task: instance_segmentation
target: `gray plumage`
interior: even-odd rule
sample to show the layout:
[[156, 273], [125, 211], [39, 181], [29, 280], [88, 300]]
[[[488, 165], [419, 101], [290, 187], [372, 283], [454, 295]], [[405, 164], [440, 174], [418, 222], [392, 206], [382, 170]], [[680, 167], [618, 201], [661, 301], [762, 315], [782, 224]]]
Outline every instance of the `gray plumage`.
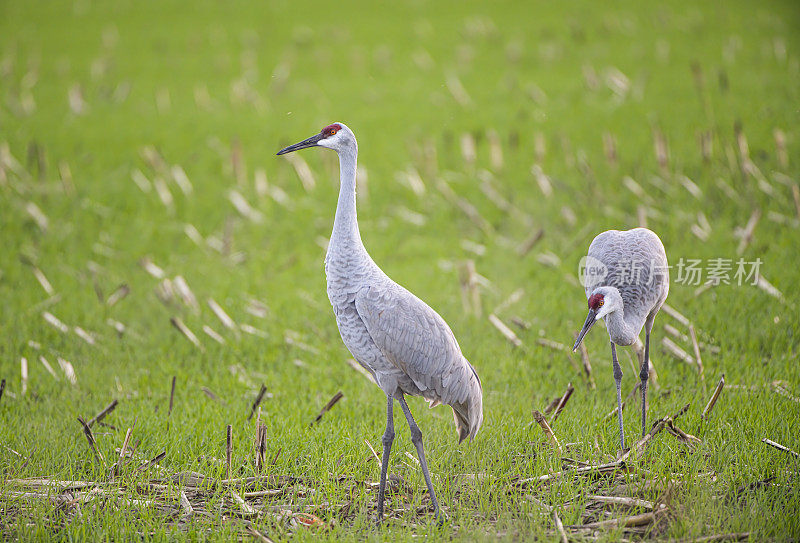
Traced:
[[611, 342], [612, 360], [617, 391], [621, 445], [625, 449], [622, 419], [620, 384], [622, 375], [616, 356], [616, 345], [625, 346], [634, 344], [644, 326], [646, 334], [644, 358], [640, 370], [642, 394], [642, 435], [646, 430], [646, 395], [649, 372], [649, 339], [655, 317], [666, 299], [669, 291], [669, 269], [664, 246], [656, 233], [644, 228], [636, 228], [628, 231], [608, 230], [596, 236], [590, 245], [585, 264], [584, 286], [589, 306], [589, 315], [575, 343], [574, 350], [578, 347], [584, 336], [597, 320], [604, 319]]
[[370, 337], [391, 366], [380, 363], [375, 371], [377, 380], [384, 391], [394, 388], [406, 394], [423, 396], [433, 406], [442, 403], [452, 406], [459, 440], [474, 437], [482, 421], [482, 402], [480, 381], [473, 367], [463, 356], [454, 335], [445, 322], [434, 310], [408, 291], [387, 278], [384, 282], [377, 282], [361, 290], [355, 300], [355, 307]]
[[669, 289], [668, 263], [664, 247], [658, 236], [647, 228], [637, 228], [626, 231], [608, 230], [596, 236], [590, 245], [587, 256], [602, 263], [607, 271], [602, 279], [598, 277], [595, 283], [586, 282], [584, 288], [588, 300], [595, 290], [604, 286], [617, 288], [624, 304], [622, 311], [605, 319], [611, 339], [618, 345], [630, 345], [635, 342], [646, 322], [654, 319], [667, 297]]
[[337, 151], [340, 163], [340, 189], [333, 229], [325, 260], [328, 296], [332, 305], [342, 340], [358, 363], [370, 373], [387, 397], [387, 429], [384, 435], [384, 451], [378, 507], [378, 518], [382, 516], [383, 498], [389, 450], [394, 436], [392, 410], [393, 397], [400, 402], [412, 431], [412, 440], [417, 448], [427, 485], [438, 516], [438, 507], [424, 457], [420, 432], [405, 402], [404, 395], [422, 396], [433, 406], [443, 403], [452, 407], [459, 440], [472, 439], [479, 430], [483, 419], [481, 383], [473, 367], [463, 355], [452, 332], [444, 320], [430, 307], [410, 292], [390, 279], [375, 263], [365, 249], [359, 233], [356, 209], [356, 183], [357, 143], [352, 131], [343, 123], [334, 123], [315, 136], [282, 150], [279, 154], [313, 146], [323, 146]]

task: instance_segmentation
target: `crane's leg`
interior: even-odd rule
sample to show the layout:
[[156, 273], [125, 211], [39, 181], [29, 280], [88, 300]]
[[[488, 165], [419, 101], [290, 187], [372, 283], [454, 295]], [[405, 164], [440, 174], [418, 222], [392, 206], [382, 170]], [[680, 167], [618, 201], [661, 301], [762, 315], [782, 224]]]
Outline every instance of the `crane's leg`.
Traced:
[[387, 396], [387, 424], [385, 432], [382, 438], [383, 450], [379, 488], [377, 510], [377, 524], [382, 523], [384, 504], [384, 495], [386, 484], [388, 470], [389, 458], [392, 445], [395, 436], [393, 418], [393, 396]]
[[440, 516], [439, 506], [432, 483], [425, 456], [423, 447], [422, 434], [412, 415], [403, 395], [399, 395], [398, 399], [408, 422], [411, 434], [412, 442], [416, 448], [427, 487], [434, 507], [435, 517], [440, 524], [443, 520]]
[[649, 374], [649, 348], [650, 328], [646, 329], [646, 338], [645, 343], [644, 358], [642, 362], [640, 372], [642, 404], [642, 437], [644, 438], [646, 431], [647, 407], [647, 385]]
[[616, 386], [618, 406], [618, 416], [621, 447], [624, 451], [625, 448], [625, 444], [623, 422], [623, 415], [621, 393], [621, 380], [623, 374], [617, 359], [615, 344], [611, 341], [611, 347], [613, 366], [613, 372]]

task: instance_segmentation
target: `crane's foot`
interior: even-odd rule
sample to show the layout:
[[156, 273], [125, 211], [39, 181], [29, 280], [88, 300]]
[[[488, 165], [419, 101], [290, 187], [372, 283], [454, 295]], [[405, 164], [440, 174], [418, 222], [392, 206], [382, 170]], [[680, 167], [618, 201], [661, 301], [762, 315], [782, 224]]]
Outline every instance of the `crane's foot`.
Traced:
[[439, 526], [440, 527], [444, 525], [447, 519], [445, 515], [440, 509], [437, 505], [435, 510], [434, 515], [437, 526]]
[[376, 512], [374, 520], [374, 525], [378, 530], [382, 527], [384, 520], [384, 509], [383, 500], [380, 501], [382, 502], [379, 506]]
[[[383, 508], [383, 503], [380, 503], [375, 518], [374, 523], [377, 528], [380, 528], [383, 522], [384, 513]], [[382, 499], [381, 502], [383, 501]]]

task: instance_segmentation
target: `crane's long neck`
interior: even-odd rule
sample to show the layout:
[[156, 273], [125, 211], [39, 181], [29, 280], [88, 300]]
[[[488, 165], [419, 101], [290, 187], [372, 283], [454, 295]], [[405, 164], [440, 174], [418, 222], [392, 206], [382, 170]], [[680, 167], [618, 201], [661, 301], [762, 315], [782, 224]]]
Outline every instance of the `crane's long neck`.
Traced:
[[624, 309], [621, 305], [619, 308], [607, 314], [604, 318], [607, 330], [612, 341], [619, 345], [629, 345], [635, 342], [638, 333], [625, 319]]
[[347, 147], [339, 152], [340, 174], [340, 188], [333, 229], [330, 242], [331, 246], [347, 246], [354, 249], [363, 247], [358, 226], [356, 206], [356, 181], [357, 159], [357, 145], [352, 147]]

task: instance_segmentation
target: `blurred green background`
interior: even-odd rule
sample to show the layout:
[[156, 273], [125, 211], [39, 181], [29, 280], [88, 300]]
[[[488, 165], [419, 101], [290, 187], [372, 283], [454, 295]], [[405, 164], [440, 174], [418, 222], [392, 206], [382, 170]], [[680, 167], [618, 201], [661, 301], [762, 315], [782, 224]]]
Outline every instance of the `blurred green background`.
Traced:
[[[578, 357], [538, 345], [541, 338], [568, 345], [585, 317], [585, 297], [576, 280], [578, 262], [596, 233], [646, 224], [661, 236], [673, 266], [683, 259], [758, 259], [769, 286], [723, 285], [703, 289], [673, 282], [668, 303], [694, 322], [700, 341], [720, 348], [704, 353], [705, 391], [694, 367], [671, 356], [661, 343], [668, 336], [693, 357], [692, 344], [663, 330], [666, 323], [688, 334], [685, 326], [663, 313], [656, 321], [652, 356], [660, 382], [650, 401], [651, 421], [692, 401], [686, 424], [693, 430], [711, 387], [724, 372], [728, 383], [700, 451], [686, 457], [668, 435], [655, 445], [651, 459], [653, 472], [683, 471], [690, 480], [669, 525], [653, 537], [685, 537], [751, 529], [756, 537], [800, 536], [797, 493], [764, 490], [746, 506], [731, 506], [718, 495], [797, 466], [759, 442], [764, 436], [799, 449], [798, 285], [800, 14], [797, 2], [657, 3], [410, 2], [406, 3], [76, 2], [0, 2], [0, 377], [7, 380], [0, 407], [0, 493], [9, 491], [11, 478], [47, 475], [66, 478], [102, 477], [74, 417], [89, 418], [115, 397], [114, 426], [98, 442], [111, 455], [134, 420], [139, 455], [150, 458], [166, 447], [165, 468], [206, 470], [198, 456], [224, 457], [225, 424], [234, 424], [237, 466], [249, 474], [254, 427], [245, 417], [262, 381], [273, 396], [263, 403], [277, 474], [305, 474], [319, 482], [319, 500], [354, 503], [346, 514], [334, 506], [321, 517], [339, 522], [328, 538], [357, 537], [373, 512], [371, 490], [351, 494], [335, 477], [378, 478], [364, 439], [378, 446], [384, 422], [382, 393], [350, 368], [326, 296], [322, 263], [338, 190], [336, 155], [325, 150], [305, 151], [291, 163], [273, 153], [337, 120], [349, 124], [360, 142], [359, 216], [365, 245], [384, 271], [430, 304], [446, 319], [483, 380], [487, 420], [473, 445], [456, 448], [450, 412], [411, 403], [423, 431], [441, 502], [451, 505], [452, 528], [434, 537], [546, 535], [548, 529], [506, 485], [511, 476], [536, 476], [561, 466], [529, 426], [531, 408], [541, 409], [571, 381], [577, 389], [556, 430], [563, 442], [585, 442], [579, 455], [591, 462], [616, 451], [617, 431], [601, 419], [615, 405], [606, 334], [598, 329], [587, 338], [598, 390], [588, 390]], [[46, 506], [24, 510], [7, 494], [0, 501], [5, 537], [122, 537], [136, 530], [177, 534], [154, 512], [137, 518], [98, 510], [55, 530], [45, 519], [61, 518]], [[425, 485], [414, 467], [403, 463], [412, 447], [399, 418], [392, 469], [413, 483], [417, 505]], [[195, 309], [143, 268], [143, 258], [157, 264], [172, 283], [180, 275], [198, 300]], [[467, 303], [459, 279], [469, 259], [480, 276], [481, 312]], [[485, 318], [493, 311], [517, 333], [525, 348], [512, 347]], [[314, 428], [307, 427], [322, 405], [341, 388], [345, 398]], [[214, 518], [189, 529], [229, 537], [236, 529]], [[206, 302], [213, 298], [244, 331], [227, 330]], [[586, 490], [577, 480], [552, 493], [561, 503]], [[178, 316], [199, 338], [199, 350], [169, 323]], [[168, 430], [166, 412], [171, 376], [177, 376], [176, 405]], [[398, 523], [390, 533], [397, 539], [432, 530]], [[453, 481], [458, 473], [488, 474], [466, 490]], [[637, 381], [627, 354], [622, 354], [625, 392]], [[756, 213], [752, 239], [739, 251], [741, 230]], [[78, 384], [67, 384], [57, 357], [73, 365]], [[636, 408], [625, 411], [630, 440], [639, 424]], [[65, 334], [41, 317], [47, 310], [67, 326]], [[123, 284], [131, 293], [111, 306], [108, 300]], [[582, 508], [564, 513], [564, 523], [580, 523]], [[718, 473], [713, 485], [689, 475], [708, 471]], [[527, 251], [519, 249], [541, 229], [544, 236]], [[19, 358], [29, 361], [24, 392]], [[225, 339], [222, 345], [202, 330], [205, 325]], [[58, 380], [49, 375], [39, 356], [54, 366]], [[226, 403], [206, 397], [205, 386]], [[74, 328], [89, 332], [91, 345]]]

